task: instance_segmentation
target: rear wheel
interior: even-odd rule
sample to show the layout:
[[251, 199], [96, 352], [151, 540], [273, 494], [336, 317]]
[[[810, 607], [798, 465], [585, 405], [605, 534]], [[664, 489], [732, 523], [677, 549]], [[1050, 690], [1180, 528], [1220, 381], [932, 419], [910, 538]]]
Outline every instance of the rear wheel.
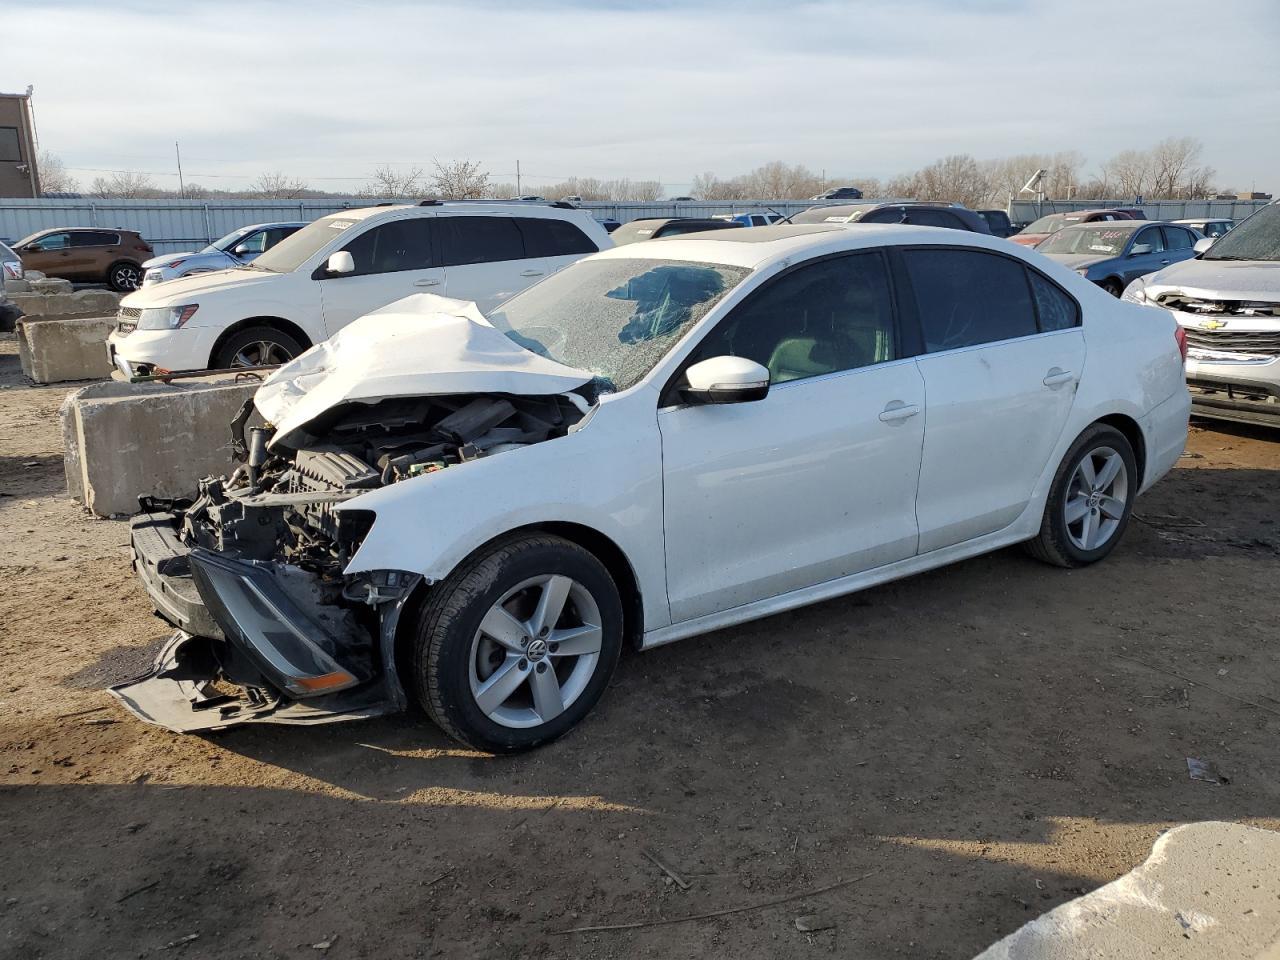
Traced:
[[127, 292], [137, 290], [141, 285], [143, 274], [140, 266], [131, 262], [124, 261], [113, 264], [109, 269], [106, 278], [108, 286], [113, 290], [119, 292]]
[[577, 724], [599, 700], [619, 658], [622, 642], [622, 609], [616, 586], [603, 565], [591, 553], [559, 537], [535, 534], [507, 540], [471, 558], [433, 590], [420, 615], [414, 652], [414, 669], [418, 698], [433, 720], [453, 738], [488, 752], [511, 753], [529, 749], [558, 738]]
[[1132, 448], [1126, 437], [1114, 427], [1096, 423], [1086, 430], [1072, 447], [1060, 466], [1051, 487], [1039, 535], [1026, 544], [1028, 552], [1042, 561], [1064, 567], [1079, 567], [1101, 560], [1111, 552], [1119, 541], [1129, 520], [1140, 481]]
[[236, 332], [217, 350], [213, 365], [217, 368], [230, 368], [273, 365], [287, 362], [303, 352], [303, 347], [295, 338], [273, 327], [255, 326]]

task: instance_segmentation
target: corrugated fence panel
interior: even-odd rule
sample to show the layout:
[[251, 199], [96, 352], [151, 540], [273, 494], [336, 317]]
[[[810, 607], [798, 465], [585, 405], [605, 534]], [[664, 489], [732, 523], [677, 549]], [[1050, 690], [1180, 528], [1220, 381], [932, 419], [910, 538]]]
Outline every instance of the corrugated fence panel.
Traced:
[[[100, 226], [136, 230], [162, 254], [198, 248], [240, 227], [261, 222], [309, 220], [342, 210], [370, 206], [377, 200], [348, 198], [315, 200], [223, 200], [219, 201], [0, 199], [0, 239], [16, 241], [40, 230], [58, 227]], [[708, 217], [717, 215], [772, 211], [787, 215], [812, 207], [813, 201], [701, 201], [681, 203], [659, 202], [586, 202], [580, 205], [599, 219], [611, 218], [623, 222], [635, 219], [676, 216]], [[1240, 220], [1265, 205], [1266, 201], [1159, 201], [1142, 205], [1149, 219], [1175, 219], [1210, 216]], [[1014, 201], [1009, 212], [1014, 222], [1028, 222], [1043, 214], [1109, 206], [1132, 206], [1125, 201], [1045, 201], [1042, 205], [1032, 201]]]

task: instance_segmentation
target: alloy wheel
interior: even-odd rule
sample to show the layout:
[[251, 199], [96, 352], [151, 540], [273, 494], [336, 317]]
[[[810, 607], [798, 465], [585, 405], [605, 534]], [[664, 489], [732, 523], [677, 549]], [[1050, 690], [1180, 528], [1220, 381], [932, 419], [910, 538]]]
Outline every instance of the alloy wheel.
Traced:
[[232, 361], [231, 367], [244, 367], [261, 366], [282, 364], [292, 359], [291, 353], [284, 346], [272, 341], [263, 340], [249, 343], [243, 346], [235, 355]]
[[585, 585], [562, 574], [549, 574], [527, 579], [507, 592], [489, 608], [473, 638], [469, 659], [470, 689], [478, 707], [491, 721], [508, 728], [530, 728], [546, 723], [563, 713], [587, 688], [599, 663], [603, 637], [600, 609]]
[[1129, 479], [1123, 456], [1110, 446], [1100, 446], [1086, 453], [1072, 474], [1064, 504], [1064, 518], [1068, 537], [1077, 548], [1084, 551], [1096, 550], [1108, 543], [1120, 527], [1129, 497]]
[[119, 265], [112, 272], [112, 285], [123, 290], [138, 290], [142, 278], [140, 269], [130, 265]]

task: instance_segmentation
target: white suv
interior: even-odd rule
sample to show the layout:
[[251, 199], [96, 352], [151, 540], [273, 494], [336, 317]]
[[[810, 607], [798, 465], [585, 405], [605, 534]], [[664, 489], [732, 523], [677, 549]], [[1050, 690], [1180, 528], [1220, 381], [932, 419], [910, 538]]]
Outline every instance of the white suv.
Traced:
[[121, 302], [117, 327], [107, 342], [112, 361], [126, 376], [157, 372], [267, 365], [287, 361], [366, 313], [415, 293], [432, 293], [475, 302], [485, 312], [539, 280], [589, 254], [614, 246], [606, 231], [586, 212], [561, 204], [537, 205], [458, 201], [425, 201], [413, 206], [385, 206], [347, 211], [318, 219], [244, 266], [175, 280], [134, 292]]

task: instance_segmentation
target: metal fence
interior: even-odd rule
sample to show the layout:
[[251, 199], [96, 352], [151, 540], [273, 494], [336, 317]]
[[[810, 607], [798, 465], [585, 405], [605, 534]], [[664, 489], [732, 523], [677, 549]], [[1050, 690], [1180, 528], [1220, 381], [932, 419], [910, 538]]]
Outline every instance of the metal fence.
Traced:
[[[218, 201], [10, 199], [0, 200], [0, 239], [17, 240], [43, 229], [62, 227], [111, 227], [138, 231], [161, 254], [197, 248], [248, 224], [277, 221], [310, 220], [343, 210], [370, 206], [383, 201], [366, 198], [328, 198], [320, 200], [222, 200]], [[773, 203], [755, 201], [715, 202], [675, 202], [585, 202], [579, 205], [599, 219], [611, 218], [622, 222], [645, 217], [684, 216], [706, 217], [715, 215], [774, 210], [785, 215], [812, 207], [813, 201], [781, 201]]]
[[[59, 227], [108, 227], [136, 230], [162, 254], [197, 248], [245, 225], [271, 221], [309, 220], [342, 210], [369, 206], [381, 201], [367, 198], [296, 200], [220, 200], [216, 201], [48, 199], [0, 199], [0, 239], [17, 240], [40, 230]], [[788, 215], [811, 207], [813, 200], [787, 201], [585, 202], [580, 205], [599, 219], [611, 218], [622, 222], [642, 218], [674, 216], [708, 217], [717, 215], [772, 211]], [[1175, 219], [1212, 216], [1240, 220], [1265, 205], [1265, 201], [1159, 201], [1141, 205], [1149, 219]], [[1124, 201], [1073, 201], [1047, 200], [1040, 204], [1033, 201], [1013, 201], [1009, 211], [1014, 222], [1028, 222], [1049, 213], [1109, 206], [1134, 206]]]

